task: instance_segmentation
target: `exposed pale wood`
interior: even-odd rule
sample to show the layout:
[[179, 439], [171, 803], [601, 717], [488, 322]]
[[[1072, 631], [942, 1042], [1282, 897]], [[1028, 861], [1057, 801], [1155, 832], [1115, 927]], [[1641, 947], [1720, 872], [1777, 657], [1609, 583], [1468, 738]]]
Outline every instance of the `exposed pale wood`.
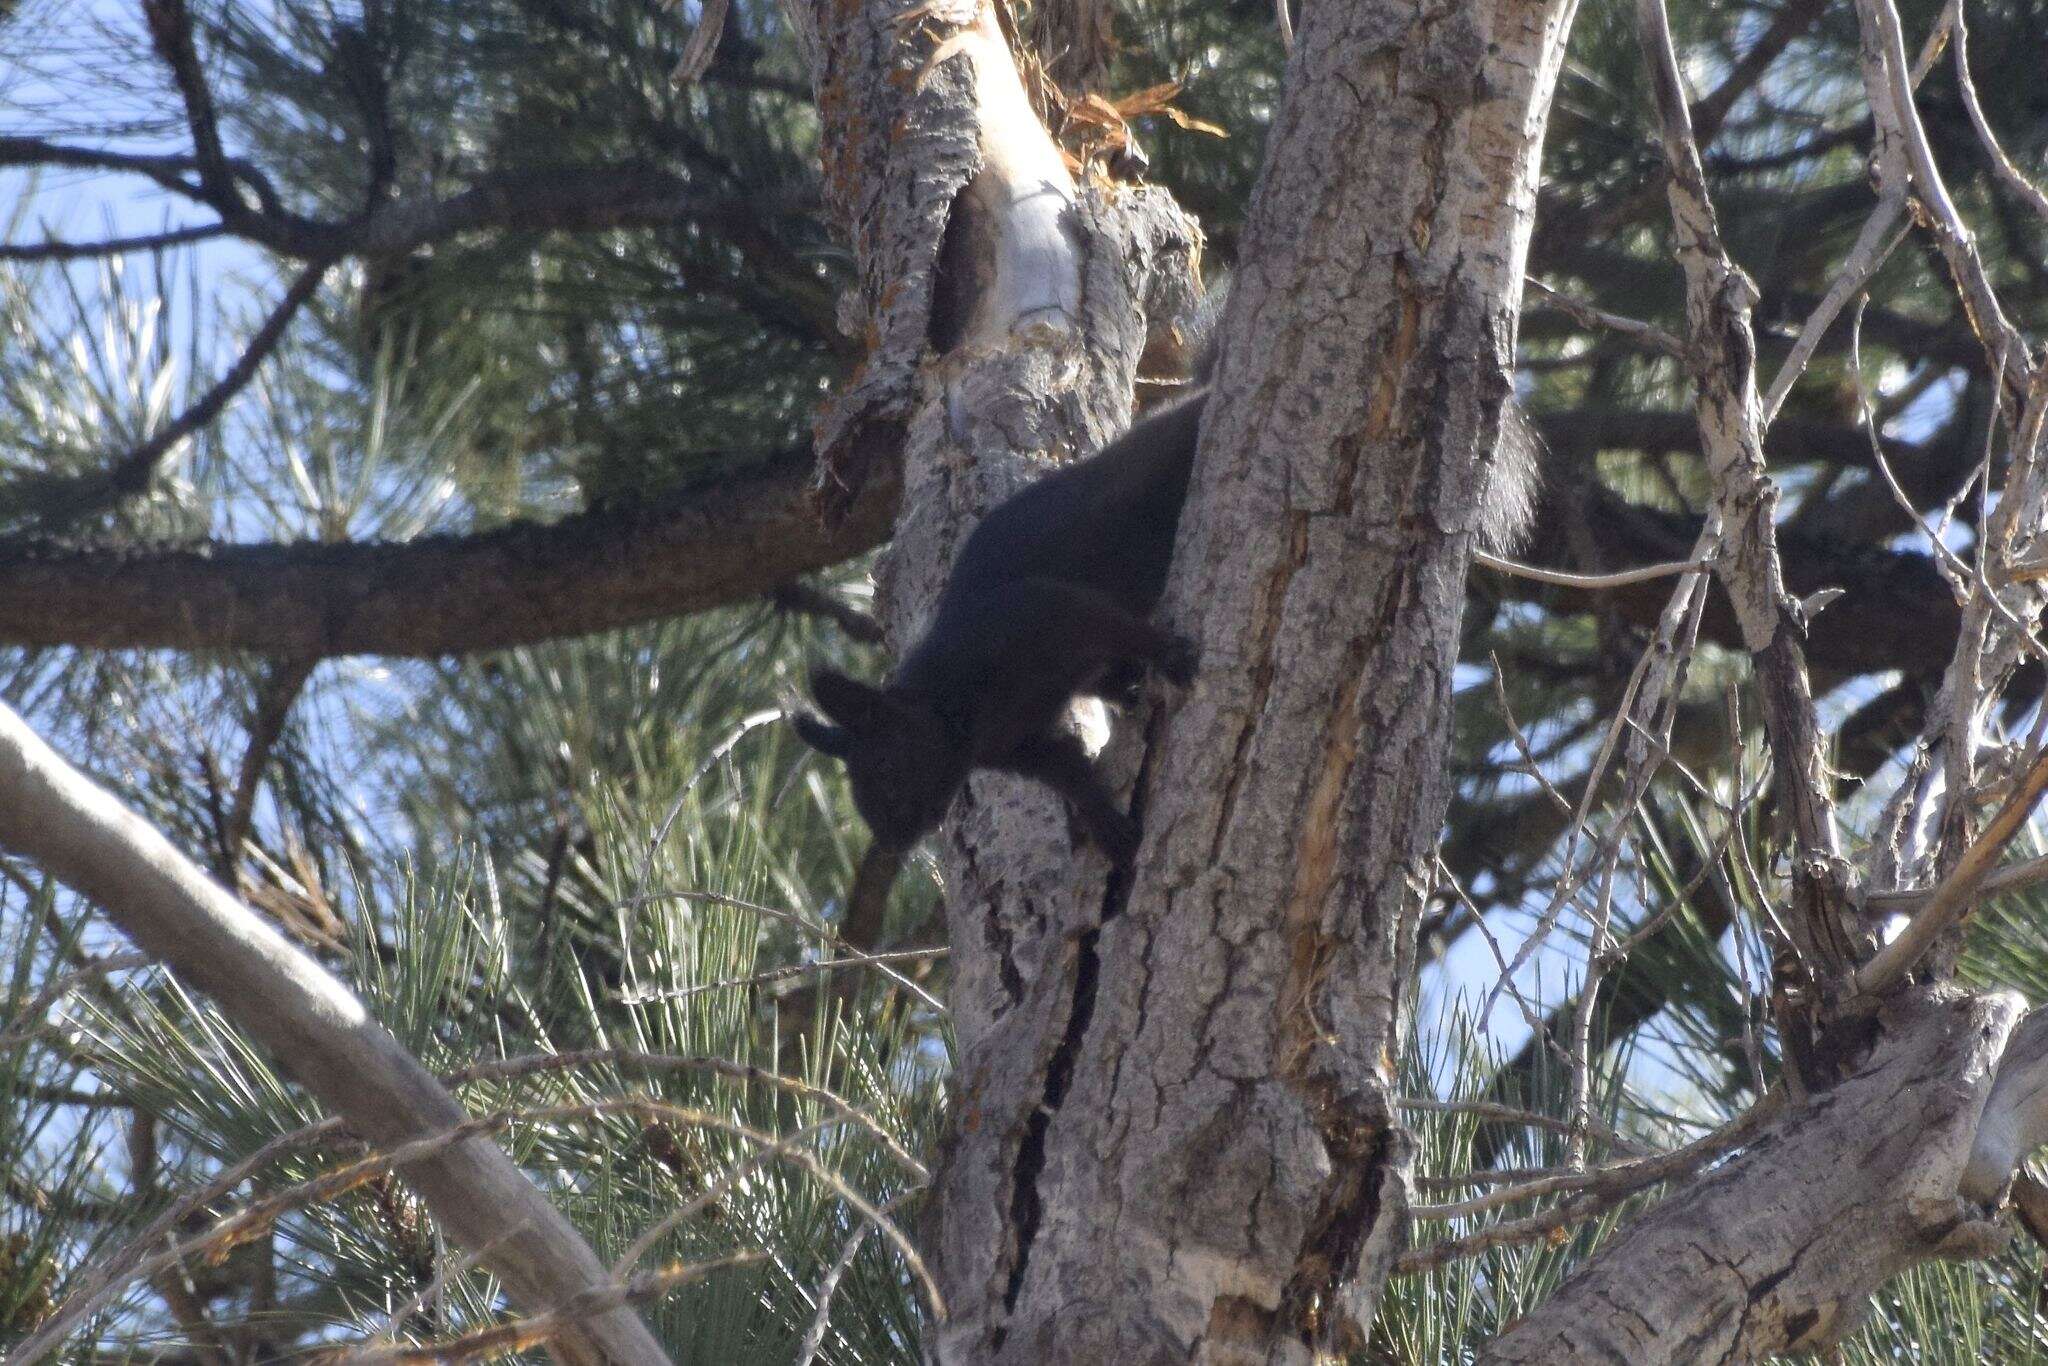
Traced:
[[2000, 1059], [1997, 1074], [1976, 1129], [1969, 1160], [1959, 1182], [1960, 1192], [1967, 1198], [1987, 1205], [1995, 1201], [2018, 1171], [2020, 1163], [2048, 1141], [2048, 1011], [2034, 1010], [2014, 1031]]

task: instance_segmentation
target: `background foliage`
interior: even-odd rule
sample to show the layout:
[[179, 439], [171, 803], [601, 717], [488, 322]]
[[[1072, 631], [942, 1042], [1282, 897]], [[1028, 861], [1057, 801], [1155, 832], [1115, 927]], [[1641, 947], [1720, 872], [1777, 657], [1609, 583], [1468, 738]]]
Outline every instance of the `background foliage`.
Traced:
[[[167, 453], [140, 490], [76, 497], [230, 367], [301, 265], [288, 251], [231, 232], [152, 250], [62, 253], [47, 243], [156, 233], [209, 215], [140, 175], [51, 164], [6, 139], [152, 152], [189, 145], [184, 110], [131, 4], [20, 0], [0, 15], [0, 292], [0, 552], [53, 535], [73, 544], [404, 539], [614, 507], [738, 475], [806, 445], [811, 407], [860, 354], [835, 314], [849, 265], [822, 222], [808, 82], [771, 5], [738, 0], [704, 79], [670, 80], [694, 13], [643, 0], [193, 0], [189, 9], [228, 145], [290, 214], [340, 222], [388, 199], [453, 197], [497, 177], [673, 186], [664, 210], [624, 226], [562, 230], [530, 199], [503, 221], [395, 251], [346, 253], [223, 414]], [[486, 656], [415, 661], [56, 649], [0, 652], [0, 692], [58, 745], [306, 941], [437, 1071], [569, 1050], [624, 1050], [744, 1064], [759, 1074], [598, 1061], [465, 1088], [473, 1106], [521, 1108], [507, 1139], [608, 1255], [688, 1201], [704, 1201], [648, 1258], [766, 1257], [673, 1292], [649, 1312], [680, 1360], [787, 1362], [807, 1347], [830, 1271], [861, 1225], [847, 1188], [915, 1223], [917, 1175], [874, 1130], [927, 1159], [939, 1130], [947, 1035], [941, 1010], [878, 973], [773, 975], [821, 959], [861, 835], [840, 781], [774, 724], [811, 661], [880, 662], [827, 621], [742, 603], [703, 616]], [[0, 862], [0, 1345], [25, 1333], [174, 1198], [316, 1115], [207, 1008], [147, 969], [68, 976], [112, 938], [29, 866]], [[1574, 920], [1499, 993], [1488, 934], [1512, 946], [1546, 907], [1567, 819], [1520, 752], [1572, 803], [1662, 594], [1590, 596], [1477, 573], [1470, 596], [1455, 803], [1443, 857], [1458, 887], [1432, 926], [1407, 1071], [1414, 1094], [1565, 1111], [1547, 1037], [1580, 975]], [[1927, 251], [1910, 239], [1879, 275], [1862, 318], [1860, 375], [1838, 326], [1773, 432], [1792, 587], [1846, 586], [1808, 642], [1848, 791], [1899, 761], [1952, 642], [1956, 611], [1919, 532], [1875, 474], [1865, 399], [1902, 485], [1923, 510], [1955, 500], [1953, 541], [1968, 544], [1991, 401], [1973, 337]], [[1735, 1112], [1775, 1070], [1737, 868], [1769, 865], [1771, 812], [1725, 810], [1757, 777], [1739, 668], [1711, 650], [1693, 672], [1677, 743], [1696, 786], [1662, 785], [1636, 810], [1595, 810], [1630, 833], [1627, 920], [1664, 926], [1600, 988], [1601, 1115], [1622, 1136], [1668, 1144]], [[1682, 6], [1674, 17], [1730, 245], [1759, 283], [1767, 375], [1871, 206], [1853, 13], [1815, 0]], [[255, 1360], [381, 1330], [432, 1341], [490, 1321], [495, 1287], [455, 1268], [399, 1184], [293, 1210], [259, 1243], [121, 1288], [69, 1348], [74, 1359]], [[1688, 396], [1673, 363], [1547, 309], [1533, 293], [1523, 327], [1524, 398], [1548, 441], [1546, 503], [1526, 559], [1592, 570], [1683, 556], [1705, 502]], [[1629, 5], [1600, 0], [1582, 9], [1550, 136], [1532, 275], [1601, 309], [1675, 326], [1682, 310]], [[1116, 9], [1106, 95], [1176, 80], [1181, 108], [1229, 137], [1141, 120], [1151, 173], [1201, 217], [1218, 262], [1231, 261], [1281, 63], [1269, 7], [1246, 0], [1137, 0]], [[1849, 1358], [2029, 1361], [2042, 1354], [2040, 1254], [2029, 1245], [1989, 1265], [1926, 1268], [1890, 1290]], [[1395, 1282], [1368, 1358], [1447, 1361], [1540, 1298], [1612, 1225], [1614, 1217]], [[2048, 242], [1986, 170], [1945, 64], [1921, 92], [1936, 152], [2022, 327], [2048, 321]], [[2015, 161], [2039, 169], [2048, 140], [2039, 3], [1970, 5], [1976, 87]], [[863, 1236], [835, 1289], [819, 1360], [909, 1360], [924, 1319], [915, 1269], [887, 1239]], [[1418, 1111], [1424, 1177], [1561, 1159], [1557, 1136]], [[1970, 973], [2048, 1000], [2040, 898], [2016, 897], [1977, 923]], [[934, 951], [896, 966], [942, 997], [931, 877], [901, 888], [889, 946]], [[247, 1204], [346, 1160], [344, 1142], [293, 1148], [213, 1204]], [[692, 1109], [702, 1123], [588, 1111], [627, 1090]], [[720, 1124], [798, 1141], [812, 1163], [753, 1159], [759, 1143]], [[821, 586], [856, 608], [867, 588], [858, 562]], [[829, 1090], [873, 1122], [861, 1124], [766, 1074]], [[2026, 669], [2003, 705], [2029, 716], [2043, 677]], [[1939, 7], [1903, 6], [1915, 42]]]

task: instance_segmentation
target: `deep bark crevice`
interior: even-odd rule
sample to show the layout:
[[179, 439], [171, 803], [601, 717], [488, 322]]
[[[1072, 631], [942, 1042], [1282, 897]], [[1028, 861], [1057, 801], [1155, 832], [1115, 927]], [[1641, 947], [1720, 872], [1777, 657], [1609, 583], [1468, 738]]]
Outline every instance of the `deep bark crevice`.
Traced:
[[[1086, 931], [1078, 940], [1073, 1003], [1062, 1038], [1047, 1067], [1042, 1101], [1034, 1110], [1018, 1153], [1013, 1179], [1011, 1220], [1017, 1245], [1004, 1297], [1005, 1312], [1013, 1311], [1023, 1286], [1032, 1248], [1044, 1212], [1038, 1182], [1046, 1161], [1046, 1134], [1069, 1093], [1078, 1056], [1094, 1014], [1100, 967], [1098, 948], [1100, 929]], [[991, 1339], [994, 1349], [1000, 1350], [1009, 1332], [1006, 1324], [995, 1327]]]

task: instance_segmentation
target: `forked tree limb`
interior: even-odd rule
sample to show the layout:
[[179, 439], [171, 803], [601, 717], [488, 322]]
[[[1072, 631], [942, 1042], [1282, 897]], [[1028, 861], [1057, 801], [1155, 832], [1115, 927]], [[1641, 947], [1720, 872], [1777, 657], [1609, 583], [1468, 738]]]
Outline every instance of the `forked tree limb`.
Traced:
[[[349, 990], [175, 849], [164, 836], [56, 754], [12, 711], [0, 706], [0, 847], [33, 861], [100, 909], [128, 936], [275, 1055], [298, 1082], [372, 1145], [393, 1146], [462, 1124], [466, 1111], [367, 1011]], [[478, 1135], [410, 1163], [402, 1170], [454, 1243], [478, 1251], [524, 1310], [541, 1314], [608, 1287], [609, 1275], [579, 1234], [495, 1144]], [[555, 1345], [567, 1362], [666, 1364], [667, 1356], [630, 1309], [615, 1306], [571, 1327]]]

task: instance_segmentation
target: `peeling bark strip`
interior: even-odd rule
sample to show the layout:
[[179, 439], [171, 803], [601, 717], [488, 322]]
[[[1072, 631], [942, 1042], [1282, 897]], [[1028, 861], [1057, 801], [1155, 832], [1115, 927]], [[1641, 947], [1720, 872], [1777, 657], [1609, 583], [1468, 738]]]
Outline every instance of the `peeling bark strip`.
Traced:
[[1869, 1295], [1895, 1274], [1932, 1257], [1981, 1257], [2001, 1245], [2006, 1233], [1956, 1194], [1973, 1162], [1986, 1167], [1979, 1128], [1996, 1077], [2004, 1090], [2008, 1067], [2038, 1086], [2037, 1027], [2014, 1035], [2022, 1003], [2011, 994], [1948, 998], [1908, 997], [1879, 1017], [1879, 1039], [1854, 1077], [1784, 1117], [1743, 1152], [1621, 1233], [1533, 1313], [1481, 1352], [1481, 1366], [1627, 1361], [1633, 1366], [1758, 1360], [1781, 1352], [1822, 1349], [1856, 1327]]
[[976, 1127], [1016, 1123], [1015, 1076], [1044, 1075], [1012, 1199], [1003, 1201], [1015, 1288], [1000, 1326], [957, 1321], [946, 1337], [951, 1359], [1008, 1362], [1302, 1362], [1361, 1343], [1402, 1230], [1410, 1142], [1393, 1120], [1388, 1090], [1416, 918], [1448, 790], [1442, 771], [1462, 592], [1507, 388], [1542, 133], [1574, 6], [1571, 0], [1432, 7], [1385, 1], [1308, 7], [1249, 225], [1170, 600], [1176, 624], [1202, 639], [1202, 674], [1148, 762], [1145, 848], [1131, 894], [1020, 965], [1023, 999], [1004, 1019], [1036, 1019], [1048, 999], [1065, 1029], [995, 1039], [962, 1071], [962, 1148], [974, 1149]]
[[819, 106], [823, 184], [828, 210], [850, 238], [862, 282], [857, 312], [843, 307], [842, 327], [864, 332], [865, 356], [857, 372], [816, 421], [818, 500], [829, 521], [841, 517], [883, 453], [898, 445], [917, 405], [917, 374], [926, 346], [937, 256], [954, 200], [972, 179], [982, 157], [974, 118], [974, 75], [967, 61], [930, 62], [946, 35], [973, 17], [973, 0], [938, 0], [922, 6], [890, 0], [846, 4], [817, 0], [805, 7], [816, 33], [813, 82]]

